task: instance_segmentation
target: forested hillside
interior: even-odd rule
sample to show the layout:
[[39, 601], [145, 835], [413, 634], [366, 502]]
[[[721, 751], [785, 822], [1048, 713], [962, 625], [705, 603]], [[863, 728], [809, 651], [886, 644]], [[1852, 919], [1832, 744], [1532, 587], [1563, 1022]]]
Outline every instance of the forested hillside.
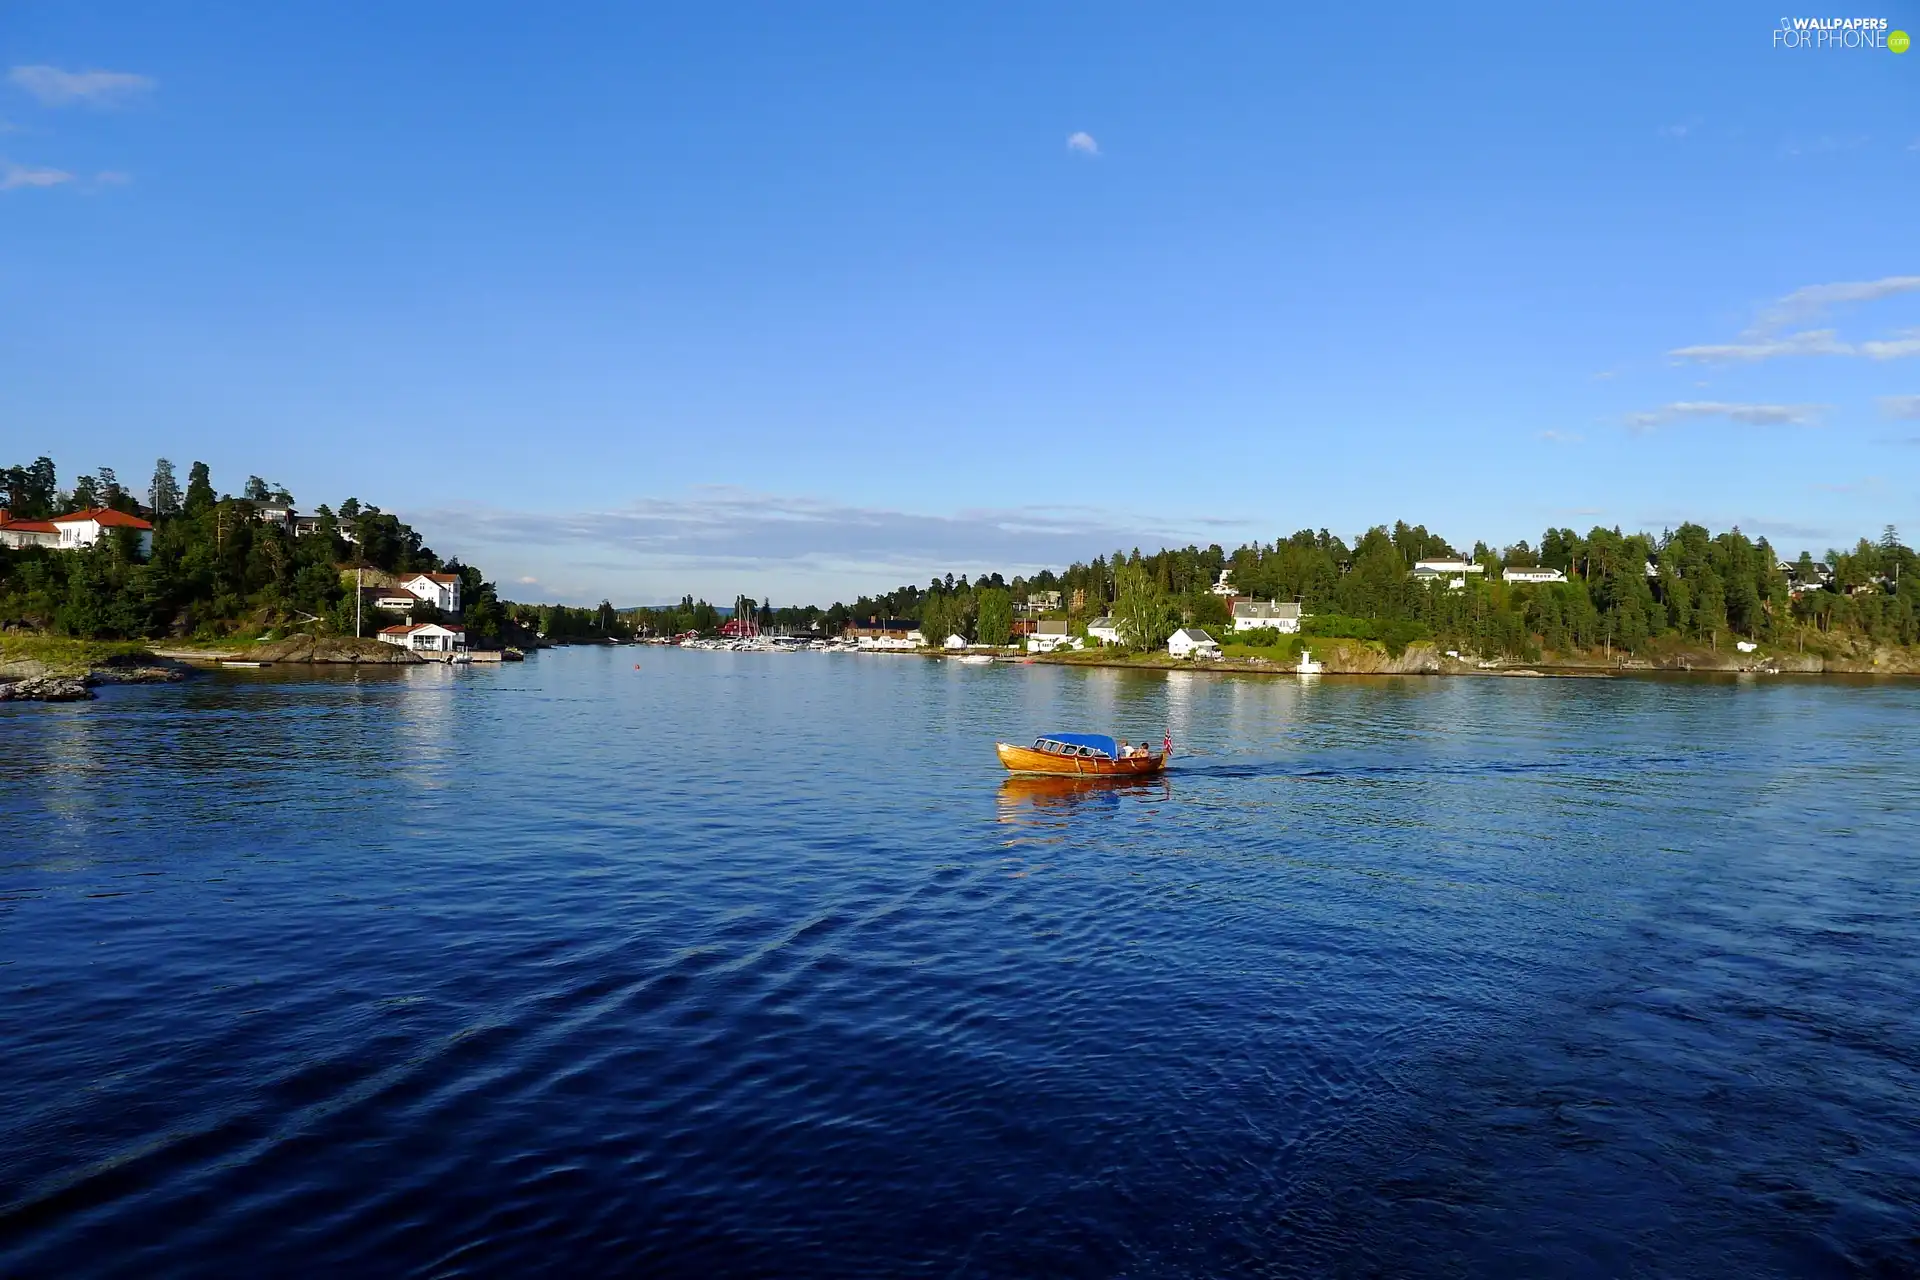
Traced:
[[[250, 476], [239, 497], [217, 494], [206, 464], [194, 462], [182, 491], [170, 461], [158, 461], [143, 503], [109, 469], [78, 477], [63, 491], [51, 460], [0, 470], [0, 501], [16, 519], [33, 520], [102, 507], [142, 517], [153, 524], [151, 556], [142, 559], [133, 530], [114, 529], [90, 548], [76, 551], [39, 547], [0, 550], [0, 624], [99, 640], [175, 637], [220, 638], [294, 628], [352, 636], [356, 627], [352, 567], [392, 573], [454, 571], [462, 577], [463, 622], [476, 640], [497, 636], [505, 616], [491, 585], [476, 568], [440, 558], [411, 527], [377, 507], [349, 497], [335, 508], [317, 506], [313, 531], [297, 537], [283, 523], [260, 518], [272, 508], [292, 506], [286, 488]], [[389, 619], [368, 615], [361, 620], [367, 634]]]
[[[1464, 553], [1418, 524], [1373, 527], [1350, 544], [1322, 529], [1228, 552], [1219, 546], [1123, 552], [1030, 577], [942, 578], [827, 608], [758, 609], [763, 625], [820, 626], [826, 633], [868, 618], [916, 619], [930, 639], [954, 631], [993, 644], [1005, 634], [1006, 607], [1057, 590], [1062, 607], [1036, 614], [1081, 623], [1110, 612], [1147, 647], [1157, 646], [1178, 625], [1224, 626], [1228, 604], [1211, 590], [1225, 568], [1236, 594], [1303, 603], [1310, 633], [1378, 638], [1396, 646], [1426, 638], [1480, 653], [1530, 657], [1542, 650], [1638, 652], [1665, 642], [1724, 648], [1741, 639], [1807, 646], [1835, 636], [1897, 646], [1920, 643], [1916, 555], [1892, 529], [1816, 560], [1804, 551], [1786, 566], [1766, 539], [1752, 540], [1737, 529], [1717, 534], [1691, 522], [1657, 536], [1596, 527], [1583, 536], [1570, 529], [1548, 529], [1536, 547], [1523, 542], [1499, 550], [1480, 543]], [[1460, 557], [1484, 568], [1459, 589], [1412, 576], [1416, 560]], [[651, 615], [662, 632], [698, 626], [703, 606], [689, 600]], [[1511, 584], [1501, 581], [1502, 569], [1537, 566], [1562, 570], [1565, 583]]]

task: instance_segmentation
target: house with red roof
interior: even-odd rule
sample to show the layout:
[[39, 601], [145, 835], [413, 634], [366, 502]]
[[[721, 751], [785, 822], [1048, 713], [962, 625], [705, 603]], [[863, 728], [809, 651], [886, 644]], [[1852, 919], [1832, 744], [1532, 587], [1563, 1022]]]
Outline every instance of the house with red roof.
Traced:
[[138, 534], [140, 555], [148, 555], [151, 551], [153, 526], [147, 520], [108, 508], [97, 508], [54, 517], [51, 522], [57, 529], [61, 549], [78, 549], [93, 546], [107, 529], [132, 529]]
[[383, 628], [377, 635], [381, 642], [416, 651], [451, 653], [466, 648], [465, 628], [457, 624], [421, 623]]
[[459, 575], [447, 573], [419, 573], [401, 580], [398, 585], [420, 600], [434, 605], [444, 613], [457, 617], [461, 609], [461, 580]]
[[60, 543], [59, 531], [51, 521], [13, 519], [9, 510], [0, 508], [0, 545], [16, 549], [34, 546], [58, 547]]
[[151, 553], [153, 525], [144, 519], [108, 508], [97, 508], [58, 516], [44, 521], [13, 520], [8, 512], [0, 509], [0, 543], [11, 547], [44, 546], [70, 550], [91, 547], [108, 529], [128, 529], [137, 532], [140, 555], [145, 556]]

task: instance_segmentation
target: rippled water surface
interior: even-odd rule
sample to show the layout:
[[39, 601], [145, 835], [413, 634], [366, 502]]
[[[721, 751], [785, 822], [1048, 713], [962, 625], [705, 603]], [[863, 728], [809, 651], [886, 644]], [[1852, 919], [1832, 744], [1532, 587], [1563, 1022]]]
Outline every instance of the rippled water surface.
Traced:
[[[1260, 679], [818, 656], [631, 650], [568, 650], [500, 669], [228, 673], [70, 707], [0, 706], [0, 1273], [882, 1275], [1910, 1275], [1920, 1268], [1920, 687], [1892, 683]], [[1176, 771], [1154, 786], [1066, 791], [1004, 781], [989, 744], [1062, 727], [1177, 739]]]

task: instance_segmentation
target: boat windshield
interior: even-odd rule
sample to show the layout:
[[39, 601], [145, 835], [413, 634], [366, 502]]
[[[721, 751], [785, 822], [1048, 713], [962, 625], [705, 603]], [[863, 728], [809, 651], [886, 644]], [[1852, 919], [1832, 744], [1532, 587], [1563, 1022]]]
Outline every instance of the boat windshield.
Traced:
[[1052, 754], [1069, 755], [1085, 758], [1115, 760], [1119, 759], [1119, 748], [1116, 740], [1104, 735], [1082, 734], [1057, 734], [1036, 739], [1034, 750]]

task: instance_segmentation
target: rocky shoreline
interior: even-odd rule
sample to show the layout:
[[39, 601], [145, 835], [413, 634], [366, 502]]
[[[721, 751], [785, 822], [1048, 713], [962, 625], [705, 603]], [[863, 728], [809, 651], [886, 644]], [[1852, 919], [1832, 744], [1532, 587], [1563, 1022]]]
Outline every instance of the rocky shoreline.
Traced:
[[79, 672], [55, 669], [38, 660], [26, 659], [0, 663], [0, 701], [72, 702], [95, 699], [93, 688], [100, 685], [170, 683], [185, 679], [189, 669], [182, 664], [170, 661], [117, 658]]

